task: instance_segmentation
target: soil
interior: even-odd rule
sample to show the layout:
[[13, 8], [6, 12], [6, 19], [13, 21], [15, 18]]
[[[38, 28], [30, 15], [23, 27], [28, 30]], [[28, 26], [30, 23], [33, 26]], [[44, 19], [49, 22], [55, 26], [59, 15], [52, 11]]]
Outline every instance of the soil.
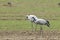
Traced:
[[60, 40], [60, 31], [55, 31], [57, 30], [51, 31], [45, 31], [47, 30], [39, 31], [29, 31], [25, 30], [21, 30], [19, 31], [0, 31], [0, 40]]

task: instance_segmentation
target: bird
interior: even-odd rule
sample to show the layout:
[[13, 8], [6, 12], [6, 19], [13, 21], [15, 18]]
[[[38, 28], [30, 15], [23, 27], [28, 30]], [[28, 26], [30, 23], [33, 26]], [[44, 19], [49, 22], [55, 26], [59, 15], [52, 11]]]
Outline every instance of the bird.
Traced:
[[[37, 18], [37, 19], [33, 17], [32, 18], [34, 23], [37, 25], [37, 24], [42, 25], [47, 25], [45, 26], [50, 27], [50, 24], [48, 20]], [[40, 27], [40, 30], [42, 30], [42, 27]], [[36, 27], [35, 30], [36, 32]]]
[[32, 30], [33, 32], [33, 22], [34, 24], [33, 19], [32, 17], [34, 17], [36, 19], [38, 18], [34, 15], [26, 15], [26, 19], [30, 21], [31, 22]]

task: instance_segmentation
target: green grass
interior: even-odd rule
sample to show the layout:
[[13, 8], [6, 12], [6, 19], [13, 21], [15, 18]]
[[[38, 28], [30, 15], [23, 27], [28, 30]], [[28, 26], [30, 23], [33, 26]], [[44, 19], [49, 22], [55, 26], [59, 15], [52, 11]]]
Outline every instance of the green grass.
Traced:
[[3, 5], [7, 5], [7, 2], [10, 2], [7, 0], [0, 0], [1, 4], [0, 5], [0, 17], [1, 15], [0, 19], [2, 16], [10, 18], [11, 17], [12, 19], [12, 16], [16, 17], [21, 19], [24, 18], [25, 15], [28, 14], [32, 14], [36, 15], [40, 18], [44, 18], [51, 19], [49, 18], [54, 19], [60, 19], [60, 6], [58, 6], [58, 4], [60, 0], [10, 0], [13, 4], [12, 3], [12, 7], [7, 6], [3, 6]]
[[[31, 22], [23, 20], [0, 20], [0, 30], [31, 30], [32, 26], [31, 28]], [[46, 26], [42, 26], [44, 30], [60, 30], [60, 25], [59, 20], [51, 20], [50, 23], [50, 28], [49, 28]], [[39, 29], [40, 25], [39, 26], [38, 24], [37, 29]], [[36, 25], [34, 23], [34, 29]]]
[[0, 30], [22, 30], [26, 29], [24, 30], [28, 29], [27, 30], [31, 28], [30, 26], [30, 22], [25, 21], [21, 20], [0, 20]]
[[[51, 25], [51, 27], [49, 28], [44, 26], [43, 29], [46, 30], [50, 29], [51, 30], [56, 30], [54, 29], [59, 30], [60, 30], [60, 26], [59, 28], [60, 24], [59, 26], [60, 22], [60, 6], [58, 4], [60, 1], [60, 0], [0, 0], [0, 19], [24, 19], [25, 17], [25, 15], [29, 14], [33, 14], [40, 18], [51, 19], [50, 21]], [[27, 21], [21, 20], [0, 20], [0, 30], [14, 30], [27, 29], [27, 30], [31, 29], [30, 21], [29, 24]], [[12, 2], [12, 7], [7, 6], [3, 6], [3, 5], [7, 5], [7, 2]], [[56, 19], [57, 20], [52, 20], [52, 19]], [[39, 29], [39, 26], [38, 27]]]

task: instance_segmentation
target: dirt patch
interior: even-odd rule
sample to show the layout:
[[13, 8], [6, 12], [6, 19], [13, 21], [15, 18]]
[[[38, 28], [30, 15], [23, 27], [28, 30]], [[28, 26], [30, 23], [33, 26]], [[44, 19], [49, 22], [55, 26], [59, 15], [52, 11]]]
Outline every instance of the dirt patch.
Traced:
[[42, 32], [38, 31], [35, 32], [23, 30], [21, 31], [0, 31], [0, 40], [60, 40], [60, 31], [55, 31], [57, 30], [51, 31], [45, 31], [43, 30]]

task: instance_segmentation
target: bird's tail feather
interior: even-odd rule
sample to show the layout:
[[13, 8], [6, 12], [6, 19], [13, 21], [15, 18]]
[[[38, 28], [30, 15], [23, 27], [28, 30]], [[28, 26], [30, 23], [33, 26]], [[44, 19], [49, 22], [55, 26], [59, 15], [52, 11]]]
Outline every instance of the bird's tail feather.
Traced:
[[48, 20], [47, 22], [47, 26], [50, 27], [50, 24]]

